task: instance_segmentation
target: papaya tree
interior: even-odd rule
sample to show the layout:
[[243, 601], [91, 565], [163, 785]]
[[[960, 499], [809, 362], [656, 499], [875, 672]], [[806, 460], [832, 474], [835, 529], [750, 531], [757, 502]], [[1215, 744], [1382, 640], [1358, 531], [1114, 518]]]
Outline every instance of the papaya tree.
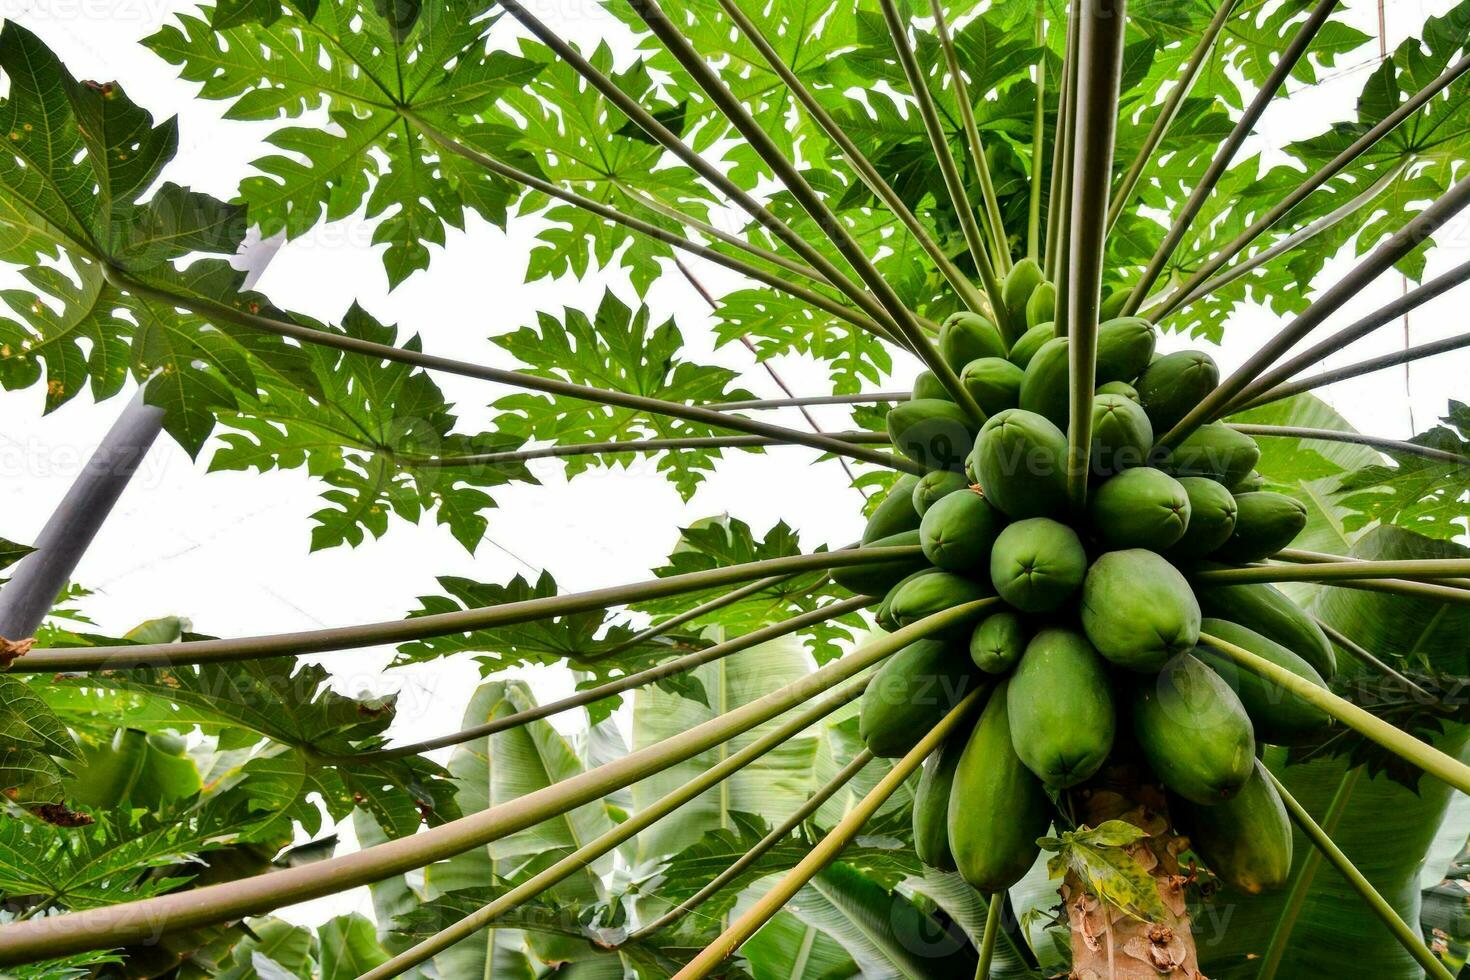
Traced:
[[[213, 638], [172, 617], [112, 637], [89, 624], [86, 591], [65, 581], [135, 464], [90, 467], [33, 547], [0, 540], [3, 684], [0, 965], [20, 977], [890, 977], [1454, 977], [1464, 961], [1470, 570], [1470, 407], [1452, 400], [1439, 423], [1407, 441], [1355, 430], [1317, 391], [1470, 346], [1470, 332], [1357, 361], [1335, 356], [1470, 278], [1470, 264], [1427, 275], [1470, 202], [1470, 1], [1434, 13], [1366, 73], [1352, 111], [1263, 154], [1249, 148], [1262, 120], [1373, 44], [1336, 0], [871, 2], [609, 0], [592, 12], [605, 43], [584, 49], [518, 1], [225, 0], [181, 13], [142, 43], [230, 117], [260, 126], [272, 148], [228, 202], [163, 179], [181, 136], [113, 82], [86, 81], [23, 22], [0, 27], [0, 255], [19, 284], [0, 295], [0, 379], [10, 391], [44, 385], [45, 407], [137, 391], [108, 445], [137, 454], [161, 431], [213, 470], [302, 469], [324, 487], [310, 547], [350, 547], [430, 516], [473, 553], [534, 460], [561, 460], [568, 477], [649, 460], [687, 502], [736, 455], [785, 446], [845, 469], [856, 540], [815, 545], [784, 522], [763, 530], [729, 514], [681, 527], [667, 562], [641, 581], [567, 592], [547, 573], [495, 583], [448, 575], [405, 616], [289, 633]], [[358, 218], [369, 222], [391, 287], [422, 274], [470, 221], [535, 229], [525, 275], [611, 281], [596, 308], [543, 311], [532, 325], [499, 324], [483, 361], [444, 356], [358, 303], [328, 321], [271, 302], [237, 260], [249, 230], [287, 240]], [[476, 657], [483, 675], [458, 728], [414, 743], [395, 735], [396, 699], [344, 695], [316, 655], [386, 645], [397, 667]], [[822, 367], [829, 391], [760, 399], [738, 371], [707, 362], [647, 297], [666, 278], [708, 302], [718, 344], [743, 343], [783, 389], [774, 361], [802, 357]], [[376, 909], [308, 928], [278, 910], [365, 886]], [[1228, 371], [1209, 352], [1251, 311], [1281, 324]], [[484, 383], [490, 422], [474, 432], [440, 382]], [[1415, 283], [1390, 303], [1341, 325], [1353, 300], [1389, 274]], [[848, 429], [775, 423], [772, 411], [843, 405]], [[539, 702], [523, 670], [573, 678], [568, 696]], [[717, 296], [702, 267], [743, 283]]]

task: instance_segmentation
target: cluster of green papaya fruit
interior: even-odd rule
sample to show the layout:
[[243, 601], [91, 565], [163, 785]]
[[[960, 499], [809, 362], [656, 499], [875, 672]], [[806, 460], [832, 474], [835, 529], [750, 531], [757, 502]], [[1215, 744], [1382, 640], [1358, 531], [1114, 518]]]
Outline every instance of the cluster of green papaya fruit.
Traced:
[[1263, 489], [1255, 441], [1222, 423], [1206, 424], [1171, 452], [1156, 451], [1153, 438], [1179, 421], [1220, 380], [1215, 362], [1200, 350], [1158, 355], [1154, 325], [1136, 317], [1110, 317], [1099, 326], [1090, 481], [1086, 513], [1074, 513], [1067, 490], [1068, 338], [1053, 331], [1054, 290], [1033, 263], [1022, 262], [1007, 277], [1002, 324], [971, 312], [951, 316], [939, 331], [938, 349], [988, 416], [980, 426], [927, 371], [916, 380], [912, 399], [891, 409], [887, 424], [896, 449], [929, 468], [925, 476], [902, 476], [870, 518], [863, 546], [921, 545], [922, 558], [853, 566], [832, 573], [835, 581], [856, 593], [878, 597], [877, 622], [889, 631], [976, 598], [995, 598], [972, 622], [908, 645], [883, 665], [864, 694], [859, 721], [867, 746], [879, 756], [902, 756], [963, 696], [980, 685], [990, 692], [973, 728], [958, 732], [925, 763], [914, 806], [915, 849], [928, 865], [959, 871], [974, 887], [990, 893], [1012, 886], [1030, 868], [1053, 819], [1055, 794], [1083, 787], [1108, 763], [1143, 766], [1170, 793], [1172, 819], [1219, 879], [1250, 894], [1284, 885], [1292, 859], [1286, 810], [1257, 760], [1259, 744], [1287, 744], [1318, 733], [1331, 719], [1318, 709], [1247, 671], [1200, 641], [1202, 633], [1228, 641], [1322, 686], [1335, 670], [1333, 649], [1317, 622], [1271, 585], [1195, 586], [1190, 577], [1198, 569], [1256, 561], [1285, 548], [1306, 525], [1306, 509], [1292, 497]]

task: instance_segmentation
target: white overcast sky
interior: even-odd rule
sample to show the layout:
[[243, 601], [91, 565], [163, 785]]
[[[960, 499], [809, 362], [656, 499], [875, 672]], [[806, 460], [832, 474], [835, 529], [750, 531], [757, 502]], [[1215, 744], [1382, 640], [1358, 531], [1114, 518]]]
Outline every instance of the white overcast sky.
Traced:
[[[590, 472], [567, 484], [554, 461], [532, 465], [545, 486], [497, 489], [487, 539], [473, 558], [431, 519], [416, 528], [396, 521], [382, 540], [309, 554], [309, 515], [320, 507], [319, 487], [301, 471], [267, 474], [205, 473], [206, 454], [196, 463], [165, 438], [159, 441], [76, 574], [95, 594], [85, 607], [105, 631], [122, 631], [151, 616], [184, 614], [200, 631], [223, 636], [287, 631], [400, 617], [446, 573], [493, 581], [548, 568], [567, 592], [641, 579], [667, 555], [681, 523], [726, 512], [763, 531], [780, 519], [799, 529], [807, 546], [850, 542], [861, 528], [858, 497], [834, 463], [812, 464], [812, 453], [800, 448], [733, 456], [687, 505], [660, 476], [646, 470]], [[432, 248], [432, 267], [389, 293], [369, 223], [356, 218], [317, 230], [281, 249], [258, 286], [282, 306], [331, 320], [358, 299], [378, 318], [422, 335], [427, 351], [510, 365], [484, 338], [533, 322], [535, 311], [593, 307], [606, 286], [630, 301], [635, 297], [622, 274], [524, 284], [525, 261], [537, 222], [515, 220], [507, 233], [470, 216], [466, 232], [449, 231], [446, 248]], [[116, 79], [158, 118], [181, 117], [181, 151], [164, 177], [228, 199], [265, 148], [261, 139], [273, 126], [223, 120], [225, 104], [194, 100], [196, 85], [177, 79], [175, 69], [135, 43], [190, 4], [168, 0], [0, 0], [0, 12], [38, 33], [80, 78]], [[29, 541], [127, 399], [93, 405], [85, 395], [43, 419], [41, 387], [0, 396], [0, 536]], [[416, 739], [454, 729], [479, 673], [469, 659], [383, 674], [390, 650], [345, 652], [323, 658], [348, 693], [401, 691], [395, 734]], [[1325, 395], [1359, 429], [1402, 438], [1442, 414], [1448, 397], [1466, 397], [1470, 353], [1462, 352], [1415, 366], [1408, 389], [1401, 369], [1331, 388]], [[1266, 114], [1250, 149], [1277, 147], [1344, 117], [1377, 56], [1371, 47], [1347, 57], [1320, 85]], [[745, 371], [745, 387], [767, 396], [780, 392], [738, 344], [714, 352], [709, 312], [690, 287], [672, 272], [647, 297], [657, 318], [677, 317], [691, 357]], [[1461, 291], [1416, 310], [1407, 328], [1415, 344], [1464, 331], [1467, 292]], [[542, 2], [527, 4], [574, 40], [591, 44], [613, 22], [594, 5]], [[1260, 312], [1241, 312], [1215, 356], [1227, 371], [1278, 327], [1280, 319]], [[466, 379], [440, 377], [469, 430], [485, 422], [485, 405], [506, 390]], [[1385, 10], [1389, 50], [1449, 3], [1389, 0]], [[1397, 274], [1384, 277], [1329, 323], [1333, 329], [1397, 296], [1404, 287]], [[777, 368], [797, 392], [826, 392], [824, 371], [798, 359], [786, 359]], [[1468, 235], [1462, 218], [1430, 259], [1431, 274], [1465, 261]], [[1395, 324], [1350, 349], [1343, 362], [1394, 349], [1405, 342], [1404, 324]], [[1346, 3], [1357, 27], [1376, 35], [1378, 11], [1373, 1]], [[545, 671], [533, 680], [541, 698], [557, 696], [571, 687], [561, 672]], [[297, 913], [310, 919], [362, 904], [356, 894]], [[699, 272], [716, 291], [737, 287], [735, 277], [705, 266]], [[902, 357], [889, 387], [905, 387], [917, 367]], [[844, 427], [842, 410], [817, 410], [824, 427]], [[803, 423], [794, 410], [769, 416], [793, 427]], [[1350, 264], [1339, 260], [1317, 285], [1319, 289]], [[13, 272], [0, 269], [0, 284], [13, 284]]]

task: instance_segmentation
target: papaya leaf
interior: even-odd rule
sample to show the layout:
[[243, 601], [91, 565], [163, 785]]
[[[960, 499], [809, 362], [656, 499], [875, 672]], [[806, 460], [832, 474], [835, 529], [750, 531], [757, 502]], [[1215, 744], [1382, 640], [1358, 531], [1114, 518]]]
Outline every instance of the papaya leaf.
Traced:
[[1048, 870], [1053, 880], [1074, 872], [1094, 894], [1132, 916], [1145, 921], [1158, 922], [1167, 921], [1168, 914], [1158, 894], [1154, 878], [1130, 853], [1129, 848], [1150, 835], [1144, 830], [1122, 820], [1108, 820], [1097, 827], [1064, 832], [1058, 837], [1047, 837], [1037, 841], [1042, 849], [1054, 854], [1048, 861]]
[[75, 743], [56, 714], [35, 691], [30, 683], [15, 677], [0, 675], [0, 790], [9, 801], [20, 803], [59, 803], [63, 797], [62, 789], [66, 768], [80, 758]]
[[[1380, 464], [1367, 466], [1344, 475], [1339, 486], [1342, 506], [1353, 512], [1347, 521], [1349, 528], [1359, 528], [1375, 522], [1391, 523], [1430, 537], [1447, 540], [1462, 537], [1470, 525], [1470, 465], [1439, 461], [1389, 450], [1394, 466]], [[1409, 440], [1415, 444], [1451, 452], [1470, 459], [1470, 405], [1452, 400], [1442, 423]]]
[[5, 570], [33, 551], [35, 550], [29, 546], [17, 543], [0, 537], [0, 571]]
[[379, 943], [374, 923], [360, 914], [354, 913], [335, 917], [317, 928], [317, 943], [319, 951], [319, 975], [322, 980], [354, 980], [387, 961], [390, 955]]

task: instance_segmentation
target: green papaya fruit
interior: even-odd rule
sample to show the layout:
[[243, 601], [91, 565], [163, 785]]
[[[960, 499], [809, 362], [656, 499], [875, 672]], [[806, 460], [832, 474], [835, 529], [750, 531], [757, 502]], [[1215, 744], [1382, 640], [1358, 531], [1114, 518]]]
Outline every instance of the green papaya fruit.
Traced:
[[1100, 305], [1099, 312], [1099, 319], [1111, 319], [1121, 316], [1131, 291], [1127, 289], [1115, 289], [1106, 293]]
[[1242, 478], [1230, 484], [1228, 488], [1232, 494], [1240, 494], [1260, 491], [1266, 488], [1267, 482], [1264, 476], [1257, 471], [1253, 470]]
[[923, 370], [915, 378], [911, 396], [911, 400], [935, 399], [945, 401], [953, 401], [949, 391], [932, 371]]
[[1048, 341], [1055, 337], [1055, 323], [1047, 321], [1032, 327], [1012, 345], [1008, 359], [1024, 370], [1039, 349]]
[[984, 567], [996, 538], [1005, 522], [1003, 515], [977, 490], [967, 489], [943, 498], [930, 507], [923, 517], [920, 529], [921, 544], [925, 555], [932, 564], [947, 571], [967, 572]]
[[1170, 548], [1170, 554], [1182, 558], [1199, 558], [1211, 553], [1228, 539], [1234, 527], [1236, 518], [1236, 504], [1234, 496], [1221, 484], [1207, 477], [1178, 477], [1178, 482], [1184, 489], [1190, 502], [1190, 519], [1183, 536]]
[[886, 417], [887, 429], [894, 446], [905, 455], [931, 470], [959, 470], [977, 435], [976, 426], [966, 411], [952, 402], [935, 399], [921, 399], [898, 404], [891, 409]]
[[1279, 589], [1265, 582], [1238, 585], [1203, 587], [1199, 589], [1198, 600], [1204, 613], [1213, 618], [1223, 619], [1244, 626], [1292, 651], [1308, 663], [1323, 677], [1329, 679], [1335, 675], [1336, 660], [1333, 646], [1317, 622]]
[[1228, 486], [1249, 473], [1259, 460], [1260, 450], [1254, 440], [1222, 423], [1208, 423], [1193, 432], [1161, 461], [1160, 466], [1177, 476], [1201, 476], [1214, 479]]
[[975, 475], [987, 498], [1011, 519], [1065, 515], [1068, 507], [1066, 476], [1067, 439], [1059, 428], [1042, 416], [1019, 409], [1011, 409], [990, 417], [985, 424], [971, 454], [971, 462]]
[[1276, 553], [1289, 545], [1307, 525], [1307, 507], [1295, 497], [1268, 491], [1257, 491], [1236, 495], [1237, 515], [1233, 530], [1226, 542], [1213, 553], [1212, 557], [1229, 562], [1254, 562]]
[[1088, 570], [1082, 588], [1081, 616], [1084, 630], [1095, 648], [1111, 662], [1132, 670], [1150, 672], [1159, 670], [1173, 656], [1192, 650], [1198, 641], [1201, 617], [1200, 607], [1188, 582], [1174, 566], [1156, 553], [1141, 549], [1129, 549], [1102, 554]]
[[888, 493], [875, 509], [869, 518], [861, 538], [861, 544], [868, 544], [878, 539], [902, 532], [917, 529], [920, 525], [920, 516], [913, 506], [913, 494], [921, 478], [911, 474], [902, 474], [894, 481]]
[[1255, 742], [1251, 722], [1238, 697], [1221, 677], [1188, 653], [1173, 657], [1156, 676], [1140, 679], [1134, 686], [1131, 708], [1135, 738], [1152, 771], [1168, 789], [1189, 801], [1208, 806], [1231, 798], [1241, 791], [1254, 769]]
[[[1211, 648], [1210, 641], [1203, 639], [1193, 654], [1218, 674], [1236, 692], [1252, 721], [1254, 729], [1261, 741], [1285, 746], [1320, 731], [1331, 724], [1330, 716], [1277, 684], [1247, 669], [1242, 669], [1229, 657]], [[1318, 672], [1294, 652], [1252, 630], [1224, 620], [1205, 618], [1202, 623], [1202, 633], [1242, 648], [1302, 677], [1326, 691], [1326, 685]]]
[[971, 484], [962, 473], [950, 471], [931, 471], [918, 479], [912, 491], [912, 504], [915, 511], [922, 517], [933, 504], [943, 497], [968, 488]]
[[1087, 554], [1077, 534], [1067, 525], [1048, 518], [1030, 518], [1008, 525], [999, 534], [990, 552], [989, 569], [992, 584], [997, 593], [1010, 605], [1023, 612], [1038, 613], [1054, 610], [1071, 597], [1080, 586], [1087, 571]]
[[1285, 806], [1260, 761], [1256, 760], [1245, 786], [1232, 798], [1206, 807], [1179, 800], [1179, 823], [1187, 833], [1192, 846], [1213, 873], [1233, 889], [1251, 895], [1280, 890], [1290, 881], [1293, 854], [1292, 829]]
[[1140, 317], [1122, 317], [1104, 321], [1097, 327], [1097, 344], [1095, 374], [1096, 383], [1102, 384], [1118, 381], [1128, 382], [1139, 376], [1147, 368], [1154, 353], [1157, 333], [1153, 325]]
[[972, 661], [983, 671], [990, 674], [1006, 674], [1020, 660], [1029, 638], [1029, 631], [1021, 617], [1014, 612], [1002, 610], [989, 615], [976, 626], [971, 636], [969, 647]]
[[[902, 627], [954, 606], [993, 596], [993, 590], [981, 581], [952, 573], [942, 571], [935, 574], [916, 577], [907, 582], [895, 594], [889, 605], [890, 616]], [[936, 640], [965, 637], [973, 627], [973, 620], [965, 620], [951, 625], [933, 635]]]
[[1102, 393], [1094, 396], [1092, 413], [1093, 427], [1091, 450], [1091, 470], [1094, 475], [1107, 477], [1144, 464], [1150, 457], [1154, 434], [1148, 418], [1141, 406], [1123, 395]]
[[1185, 488], [1171, 476], [1151, 467], [1134, 467], [1108, 479], [1095, 489], [1090, 498], [1088, 509], [1090, 523], [1098, 538], [1113, 549], [1140, 548], [1163, 552], [1182, 538], [1191, 519], [1190, 500]]
[[981, 358], [967, 364], [960, 374], [961, 382], [988, 416], [1018, 406], [1020, 391], [1025, 372], [1005, 358]]
[[1031, 294], [1026, 307], [1026, 324], [1028, 331], [1038, 325], [1055, 322], [1055, 308], [1057, 295], [1055, 285], [1050, 282], [1042, 282]]
[[1022, 763], [1012, 744], [1007, 707], [1006, 682], [1000, 682], [992, 692], [982, 714], [970, 734], [954, 774], [947, 819], [950, 847], [960, 875], [973, 887], [986, 894], [1000, 892], [1019, 882], [1041, 853], [1036, 840], [1047, 832], [1051, 822], [1050, 802], [1042, 782]]
[[883, 598], [874, 609], [874, 614], [877, 624], [883, 629], [890, 632], [896, 631], [900, 626], [892, 616], [891, 607], [893, 598], [904, 585], [914, 578], [943, 571], [931, 566], [927, 566], [904, 577], [887, 590]]
[[910, 644], [888, 658], [874, 674], [859, 701], [859, 734], [867, 748], [879, 757], [897, 757], [905, 754], [966, 695], [980, 682], [972, 664], [959, 648], [937, 639], [922, 639]]
[[1006, 357], [1007, 346], [997, 326], [984, 316], [970, 312], [959, 312], [948, 317], [941, 326], [938, 338], [939, 351], [944, 360], [958, 373], [971, 361], [985, 357]]
[[1095, 394], [1099, 396], [1104, 395], [1120, 395], [1141, 406], [1141, 400], [1136, 388], [1131, 383], [1124, 381], [1112, 381], [1099, 385], [1095, 390]]
[[961, 730], [953, 733], [926, 759], [914, 797], [912, 813], [915, 854], [924, 865], [951, 872], [957, 870], [950, 847], [948, 832], [948, 807], [955, 772], [967, 741], [968, 731]]
[[1002, 326], [1004, 335], [1009, 347], [1027, 330], [1027, 309], [1030, 298], [1046, 280], [1040, 265], [1033, 259], [1028, 257], [1020, 260], [1013, 266], [1002, 282], [1002, 298], [1008, 314]]
[[1025, 765], [1045, 783], [1058, 789], [1076, 785], [1095, 774], [1111, 752], [1115, 728], [1115, 712], [1109, 679], [1102, 659], [1083, 635], [1071, 629], [1048, 627], [1039, 631], [1030, 641], [1007, 686], [1007, 706], [1013, 746]]
[[1138, 377], [1135, 386], [1156, 432], [1161, 434], [1168, 431], [1218, 385], [1220, 379], [1218, 367], [1207, 353], [1191, 350], [1167, 354], [1151, 362]]
[[[833, 582], [859, 595], [884, 596], [893, 585], [913, 573], [930, 566], [920, 551], [912, 557], [898, 558], [863, 564], [836, 567], [832, 569], [830, 575]], [[877, 548], [908, 546], [918, 546], [920, 542], [920, 531], [916, 528], [866, 542], [864, 547]]]
[[1042, 416], [1065, 430], [1069, 420], [1069, 358], [1070, 338], [1057, 337], [1045, 342], [1032, 358], [1025, 369], [1019, 393], [1019, 408]]

